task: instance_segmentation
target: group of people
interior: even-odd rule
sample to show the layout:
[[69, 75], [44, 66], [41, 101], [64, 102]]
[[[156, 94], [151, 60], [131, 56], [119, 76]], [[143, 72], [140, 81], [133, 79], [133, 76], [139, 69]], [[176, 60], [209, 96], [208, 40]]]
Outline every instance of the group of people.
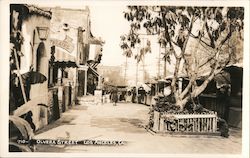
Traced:
[[113, 105], [116, 106], [118, 101], [120, 101], [124, 100], [125, 102], [129, 102], [136, 103], [138, 99], [142, 101], [144, 98], [146, 94], [145, 93], [145, 89], [144, 91], [141, 87], [141, 89], [138, 89], [138, 97], [135, 96], [137, 96], [136, 92], [136, 88], [135, 87], [130, 90], [126, 91], [119, 91], [117, 87], [116, 87], [110, 91], [110, 97], [111, 101], [115, 104]]

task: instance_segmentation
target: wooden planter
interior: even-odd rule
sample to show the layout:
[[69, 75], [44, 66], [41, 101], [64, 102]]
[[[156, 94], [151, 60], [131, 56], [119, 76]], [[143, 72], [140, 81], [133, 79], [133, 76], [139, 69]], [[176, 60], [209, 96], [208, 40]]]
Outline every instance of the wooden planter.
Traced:
[[153, 128], [152, 130], [156, 132], [162, 132], [181, 133], [199, 134], [210, 133], [216, 133], [217, 129], [217, 115], [216, 113], [212, 114], [174, 114], [160, 113], [156, 111], [154, 111], [154, 123]]

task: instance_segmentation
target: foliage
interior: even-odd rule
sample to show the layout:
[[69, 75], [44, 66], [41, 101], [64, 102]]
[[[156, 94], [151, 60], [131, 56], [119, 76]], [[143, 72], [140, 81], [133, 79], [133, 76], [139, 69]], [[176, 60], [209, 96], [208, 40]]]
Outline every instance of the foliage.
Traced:
[[125, 85], [123, 76], [121, 74], [119, 69], [110, 69], [110, 70], [105, 72], [103, 75], [104, 78], [109, 79], [105, 81], [104, 84], [107, 85], [117, 86], [121, 85]]
[[130, 47], [129, 46], [126, 41], [126, 37], [124, 36], [119, 37], [121, 38], [121, 42], [120, 47], [124, 50], [123, 55], [125, 55], [125, 56], [130, 58], [132, 55], [132, 51]]
[[[208, 83], [212, 80], [216, 73], [220, 72], [230, 61], [234, 55], [235, 51], [225, 51], [226, 49], [230, 49], [227, 42], [235, 36], [235, 34], [241, 34], [244, 26], [244, 8], [240, 7], [186, 7], [164, 6], [128, 6], [126, 11], [124, 13], [124, 18], [130, 22], [130, 29], [128, 34], [123, 38], [126, 43], [125, 49], [134, 49], [136, 44], [140, 44], [141, 40], [139, 34], [139, 30], [146, 30], [147, 34], [154, 35], [158, 35], [159, 43], [162, 47], [165, 47], [167, 51], [165, 52], [164, 57], [167, 61], [175, 66], [171, 87], [176, 100], [176, 105], [183, 109], [186, 104], [190, 99], [198, 96], [206, 87]], [[196, 81], [200, 74], [198, 73], [201, 66], [199, 61], [201, 58], [200, 54], [208, 52], [209, 59], [202, 65], [210, 65], [209, 74], [201, 85], [197, 85]], [[190, 82], [182, 92], [177, 92], [176, 82], [181, 71], [182, 67], [184, 67], [186, 76]], [[191, 47], [189, 43], [193, 44], [192, 49], [186, 49]], [[175, 60], [171, 60], [170, 56], [173, 56]], [[204, 51], [205, 48], [208, 51]]]

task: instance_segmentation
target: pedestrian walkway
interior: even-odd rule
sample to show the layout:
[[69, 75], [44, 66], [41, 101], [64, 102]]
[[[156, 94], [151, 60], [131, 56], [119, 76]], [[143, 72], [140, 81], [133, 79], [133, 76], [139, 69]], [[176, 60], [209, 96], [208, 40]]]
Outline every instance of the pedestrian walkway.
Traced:
[[153, 134], [149, 132], [144, 128], [148, 121], [148, 117], [149, 107], [141, 104], [123, 103], [118, 103], [118, 106], [114, 106], [110, 103], [99, 105], [82, 105], [76, 106], [63, 114], [61, 118], [37, 133], [35, 139], [59, 139], [82, 140], [88, 139], [95, 140], [107, 140], [126, 141], [126, 145], [116, 146], [72, 145], [50, 145], [37, 145], [37, 151], [42, 152], [72, 152], [95, 153], [157, 153], [174, 154], [178, 153], [183, 154], [190, 154], [194, 153], [201, 154], [241, 154], [241, 136], [239, 130], [232, 130], [232, 135], [228, 138], [229, 139], [217, 136], [177, 136]]

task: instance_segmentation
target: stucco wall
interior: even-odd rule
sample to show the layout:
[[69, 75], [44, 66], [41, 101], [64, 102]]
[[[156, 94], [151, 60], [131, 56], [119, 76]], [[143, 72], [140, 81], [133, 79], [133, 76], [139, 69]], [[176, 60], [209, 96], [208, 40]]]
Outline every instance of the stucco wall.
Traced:
[[[51, 30], [50, 32], [51, 36], [50, 36], [53, 41], [53, 39], [60, 40], [64, 40], [66, 36], [67, 35], [72, 41], [74, 48], [72, 52], [70, 52], [61, 48], [57, 46], [56, 49], [57, 51], [61, 51], [65, 53], [69, 54], [75, 58], [75, 62], [78, 63], [78, 59], [80, 55], [77, 53], [80, 53], [78, 49], [78, 28], [81, 27], [84, 31], [82, 35], [82, 42], [87, 44], [88, 40], [87, 41], [89, 34], [90, 36], [89, 21], [89, 11], [87, 7], [82, 9], [69, 9], [57, 7], [51, 9], [52, 14], [51, 25]], [[77, 69], [75, 68], [68, 68], [64, 71], [68, 71], [68, 77], [67, 79], [63, 79], [63, 85], [68, 85], [69, 81], [71, 83], [72, 89], [72, 104], [74, 104], [75, 97], [77, 92], [76, 90], [78, 85], [77, 76]], [[60, 90], [58, 92], [59, 100], [60, 104], [62, 101], [62, 91]], [[68, 26], [66, 30], [64, 24], [65, 24], [69, 25]], [[67, 61], [67, 59], [64, 60]]]
[[[89, 14], [88, 10], [76, 10], [61, 8], [57, 7], [51, 9], [52, 13], [51, 26], [51, 38], [63, 40], [65, 37], [67, 35], [74, 40], [71, 42], [74, 44], [74, 48], [72, 52], [67, 52], [76, 57], [77, 57], [77, 31], [78, 27], [82, 27], [85, 31], [83, 33], [83, 40], [86, 44], [87, 40], [87, 36], [89, 35], [89, 30], [88, 23], [89, 19]], [[66, 31], [62, 28], [64, 28], [64, 24], [68, 24], [68, 30]]]
[[[37, 50], [40, 43], [41, 42], [38, 36], [38, 33], [36, 27], [39, 26], [46, 27], [50, 27], [50, 20], [42, 16], [32, 15], [30, 17], [24, 20], [22, 27], [22, 32], [24, 39], [23, 45], [21, 50], [24, 55], [21, 59], [21, 66], [20, 68], [22, 73], [28, 72], [30, 69], [31, 65], [33, 65], [34, 71], [37, 71], [37, 65], [36, 61], [37, 57]], [[36, 127], [37, 130], [47, 124], [47, 111], [45, 107], [39, 106], [36, 104], [43, 104], [48, 105], [48, 83], [47, 79], [44, 83], [38, 84], [33, 84], [31, 85], [30, 94], [30, 98], [32, 102], [32, 104], [30, 108], [33, 114], [33, 121]], [[41, 67], [40, 72], [48, 78], [48, 62], [50, 58], [50, 46], [48, 41], [49, 37], [48, 36], [47, 40], [43, 41], [45, 46], [45, 51], [44, 49], [45, 54], [41, 60]]]

